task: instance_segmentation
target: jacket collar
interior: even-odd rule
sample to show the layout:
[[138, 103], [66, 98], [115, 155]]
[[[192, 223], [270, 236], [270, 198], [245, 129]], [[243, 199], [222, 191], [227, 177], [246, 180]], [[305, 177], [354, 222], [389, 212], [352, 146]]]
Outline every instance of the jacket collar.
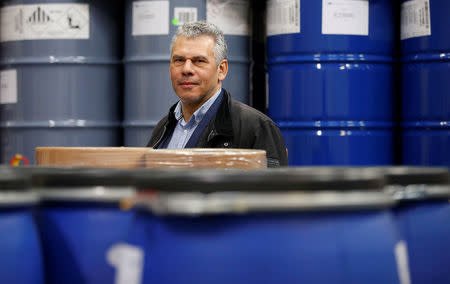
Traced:
[[[230, 94], [224, 89], [222, 89], [223, 98], [221, 105], [218, 110], [214, 122], [214, 126], [212, 130], [215, 131], [215, 136], [221, 135], [222, 136], [233, 137], [233, 132], [231, 116], [230, 114], [231, 98]], [[207, 138], [210, 140], [210, 137]]]
[[[232, 99], [228, 91], [222, 88], [222, 94], [223, 96], [221, 104], [218, 110], [215, 118], [213, 124], [208, 127], [207, 129], [209, 133], [207, 138], [207, 142], [217, 136], [233, 137], [233, 133], [232, 122], [230, 112], [230, 108]], [[174, 113], [177, 103], [175, 103], [169, 110], [168, 119], [164, 126], [168, 129], [171, 129], [176, 126], [177, 120]]]

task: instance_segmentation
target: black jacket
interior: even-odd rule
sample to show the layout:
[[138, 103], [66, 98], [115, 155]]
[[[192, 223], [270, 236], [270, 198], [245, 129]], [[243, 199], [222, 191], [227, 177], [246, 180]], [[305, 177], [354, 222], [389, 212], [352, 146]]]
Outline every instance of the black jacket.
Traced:
[[[258, 111], [246, 105], [231, 98], [228, 92], [223, 89], [224, 96], [216, 115], [206, 127], [199, 139], [195, 147], [198, 148], [228, 148], [257, 149], [266, 150], [267, 155], [268, 167], [287, 166], [288, 164], [287, 155], [285, 145], [279, 129], [276, 125], [270, 118]], [[169, 109], [169, 114], [160, 120], [153, 131], [152, 136], [147, 146], [148, 147], [158, 148], [159, 144], [163, 141], [166, 134], [175, 128], [177, 121], [174, 115], [175, 104]]]

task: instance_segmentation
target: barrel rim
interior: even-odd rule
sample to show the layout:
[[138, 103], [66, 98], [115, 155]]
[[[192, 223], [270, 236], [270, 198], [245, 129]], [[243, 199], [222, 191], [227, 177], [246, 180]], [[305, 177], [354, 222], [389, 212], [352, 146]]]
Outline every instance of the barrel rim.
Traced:
[[131, 172], [125, 169], [105, 168], [73, 167], [46, 167], [37, 166], [29, 168], [32, 178], [32, 186], [35, 188], [44, 188], [47, 190], [59, 191], [64, 190], [69, 190], [73, 188], [83, 188], [106, 187], [110, 189], [121, 190], [122, 187], [126, 187], [133, 186], [133, 182]]
[[153, 196], [151, 199], [138, 202], [137, 208], [150, 211], [156, 215], [170, 215], [193, 216], [227, 214], [238, 214], [270, 212], [303, 212], [344, 211], [384, 209], [391, 208], [395, 203], [394, 199], [388, 194], [379, 191], [369, 192], [366, 191], [338, 192], [329, 191], [316, 193], [306, 192], [279, 192], [275, 193], [259, 192], [252, 193], [246, 192], [220, 192], [208, 194], [196, 192], [194, 193], [166, 193]]
[[421, 53], [411, 54], [405, 55], [401, 57], [401, 62], [404, 63], [412, 63], [426, 61], [436, 61], [443, 62], [450, 61], [450, 53], [448, 52], [443, 52], [439, 53]]
[[416, 166], [384, 166], [380, 167], [372, 167], [368, 168], [379, 172], [386, 177], [386, 182], [391, 186], [407, 186], [415, 184], [422, 185], [426, 184], [431, 185], [448, 185], [450, 180], [450, 176], [449, 169], [446, 167], [432, 166], [434, 167]]
[[[169, 66], [170, 58], [170, 54], [160, 54], [158, 55], [133, 55], [124, 57], [122, 61], [123, 64], [132, 64], [145, 63], [160, 62], [167, 63], [167, 67]], [[252, 60], [247, 56], [228, 55], [227, 59], [229, 63], [237, 63], [248, 64], [252, 62]]]
[[31, 186], [31, 177], [27, 172], [22, 170], [22, 167], [14, 167], [7, 165], [0, 165], [0, 193], [13, 191], [20, 192], [25, 192], [30, 190]]
[[70, 119], [66, 120], [62, 119], [60, 120], [53, 120], [31, 121], [19, 121], [5, 120], [2, 122], [0, 122], [0, 127], [29, 128], [48, 128], [71, 127], [118, 127], [122, 124], [119, 120], [115, 121], [117, 122], [111, 121], [76, 119]]
[[307, 121], [299, 121], [277, 120], [275, 119], [276, 124], [280, 127], [287, 128], [313, 128], [313, 129], [326, 127], [329, 128], [339, 128], [337, 129], [346, 128], [352, 129], [357, 128], [392, 128], [395, 126], [395, 122], [381, 121], [368, 121], [364, 120], [356, 121], [337, 121], [329, 120]]
[[21, 205], [30, 206], [38, 203], [39, 199], [38, 195], [35, 193], [31, 191], [18, 191], [14, 189], [2, 189], [0, 192], [0, 208], [4, 208], [20, 206]]
[[390, 56], [367, 54], [353, 54], [349, 53], [337, 54], [317, 53], [319, 54], [299, 54], [285, 55], [269, 56], [267, 63], [269, 65], [283, 64], [300, 63], [332, 63], [334, 62], [339, 63], [350, 62], [355, 64], [362, 63], [370, 63], [389, 64], [395, 62], [396, 60], [394, 57]]
[[110, 186], [92, 186], [70, 187], [61, 186], [49, 189], [44, 187], [35, 187], [34, 189], [39, 196], [39, 199], [43, 202], [63, 202], [67, 201], [74, 202], [119, 202], [125, 199], [133, 197], [136, 192], [133, 186], [118, 186], [114, 187]]
[[87, 56], [24, 56], [22, 57], [16, 57], [2, 58], [0, 61], [0, 65], [22, 65], [47, 64], [51, 65], [68, 64], [72, 64], [79, 65], [77, 64], [90, 65], [117, 65], [122, 63], [120, 59], [112, 58], [91, 57]]
[[123, 126], [121, 127], [155, 127], [159, 121], [160, 120], [124, 120], [121, 125]]
[[246, 171], [238, 170], [210, 169], [186, 169], [154, 170], [150, 171], [146, 170], [137, 170], [133, 172], [134, 176], [135, 184], [138, 190], [154, 190], [164, 192], [205, 192], [209, 193], [219, 191], [229, 191], [233, 192], [240, 191], [254, 192], [293, 191], [303, 191], [338, 190], [348, 191], [357, 189], [380, 190], [385, 187], [385, 181], [384, 177], [381, 173], [363, 168], [349, 167], [283, 167], [272, 169], [255, 169]]
[[437, 185], [423, 184], [412, 184], [410, 185], [390, 185], [386, 187], [386, 191], [392, 195], [394, 199], [400, 202], [422, 201], [425, 200], [437, 200], [435, 199], [448, 200], [450, 197], [450, 185], [448, 184]]
[[408, 121], [410, 122], [405, 122], [401, 123], [401, 127], [406, 128], [444, 128], [442, 129], [450, 128], [450, 121]]

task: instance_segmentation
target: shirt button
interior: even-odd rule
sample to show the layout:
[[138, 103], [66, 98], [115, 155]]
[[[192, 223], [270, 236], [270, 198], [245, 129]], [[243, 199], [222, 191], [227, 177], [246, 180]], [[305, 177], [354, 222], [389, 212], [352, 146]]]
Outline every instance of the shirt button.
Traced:
[[184, 133], [187, 133], [188, 131], [189, 130], [184, 130]]
[[199, 123], [200, 120], [198, 119], [197, 118], [196, 123]]
[[223, 146], [228, 147], [229, 143], [228, 144], [227, 142], [223, 144], [225, 145]]

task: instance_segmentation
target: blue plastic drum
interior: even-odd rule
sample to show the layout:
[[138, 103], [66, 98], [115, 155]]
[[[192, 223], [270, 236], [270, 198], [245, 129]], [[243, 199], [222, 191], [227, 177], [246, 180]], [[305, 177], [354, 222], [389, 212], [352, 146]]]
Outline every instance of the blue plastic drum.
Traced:
[[0, 163], [6, 163], [17, 154], [22, 155], [34, 164], [34, 148], [39, 146], [119, 146], [119, 103], [121, 88], [120, 60], [122, 51], [120, 32], [121, 20], [120, 13], [121, 5], [120, 1], [95, 0], [87, 1], [67, 0], [49, 1], [27, 0], [1, 1], [0, 72], [2, 91], [0, 102]]
[[249, 103], [250, 55], [250, 43], [248, 18], [250, 1], [244, 0], [181, 0], [159, 1], [138, 1], [126, 0], [125, 23], [125, 48], [124, 63], [125, 77], [124, 110], [124, 142], [126, 146], [137, 146], [141, 147], [147, 145], [153, 129], [161, 118], [167, 114], [170, 106], [176, 102], [178, 98], [173, 90], [169, 75], [170, 49], [171, 40], [179, 25], [189, 21], [206, 20], [215, 24], [223, 30], [228, 47], [229, 72], [226, 79], [223, 83], [223, 87], [229, 91], [233, 98], [245, 103]]
[[450, 38], [448, 34], [450, 2], [445, 0], [426, 0], [422, 1], [411, 0], [402, 2], [402, 24], [401, 28], [402, 50], [402, 138], [402, 163], [408, 165], [450, 165], [450, 153], [448, 149], [450, 144], [450, 97], [448, 93], [450, 86]]
[[450, 219], [450, 194], [449, 173], [447, 168], [402, 167], [397, 168], [389, 168], [384, 170], [389, 184], [388, 188], [400, 203], [395, 209], [395, 214], [400, 231], [407, 244], [411, 277], [411, 283], [450, 283], [450, 237], [450, 227], [448, 223]]
[[114, 260], [108, 259], [108, 254], [115, 244], [123, 242], [130, 227], [133, 216], [132, 211], [122, 211], [119, 207], [119, 201], [135, 194], [128, 174], [115, 170], [85, 169], [53, 169], [41, 170], [33, 170], [33, 184], [40, 194], [41, 202], [38, 218], [43, 245], [46, 270], [46, 283], [113, 283], [118, 275]]
[[268, 114], [280, 127], [289, 151], [289, 164], [294, 165], [354, 165], [393, 164], [393, 111], [394, 75], [392, 63], [395, 50], [394, 39], [394, 3], [388, 0], [366, 1], [315, 0], [303, 1], [284, 1], [270, 0], [268, 4], [268, 33], [267, 42], [269, 99]]
[[0, 233], [1, 237], [0, 246], [0, 283], [10, 283], [25, 284], [34, 283], [39, 284], [44, 283], [44, 270], [41, 243], [38, 233], [37, 227], [33, 218], [33, 208], [38, 202], [37, 195], [31, 192], [31, 180], [30, 176], [13, 168], [0, 167]]
[[393, 218], [389, 209], [393, 204], [393, 198], [381, 191], [384, 182], [380, 175], [361, 170], [334, 169], [303, 169], [266, 170], [245, 172], [201, 170], [166, 173], [143, 173], [138, 179], [139, 187], [154, 189], [140, 192], [136, 220], [128, 240], [130, 245], [142, 248], [144, 255], [142, 283], [401, 283], [395, 256], [404, 245], [397, 234]]

